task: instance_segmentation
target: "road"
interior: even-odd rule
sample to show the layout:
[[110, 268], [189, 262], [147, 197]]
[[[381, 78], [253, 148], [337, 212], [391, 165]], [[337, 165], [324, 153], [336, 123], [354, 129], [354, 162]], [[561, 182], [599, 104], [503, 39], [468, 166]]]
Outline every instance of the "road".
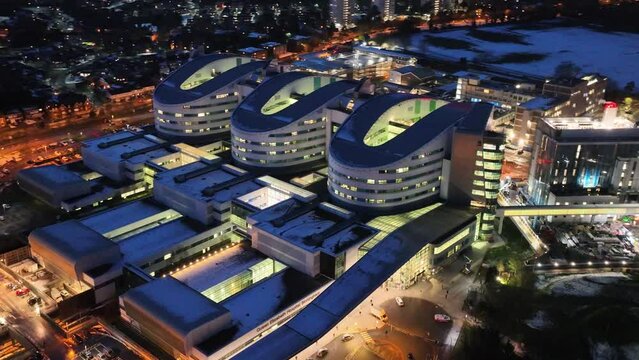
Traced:
[[9, 325], [17, 332], [29, 341], [31, 345], [52, 359], [64, 359], [68, 358], [68, 349], [64, 344], [62, 338], [55, 331], [51, 325], [38, 314], [37, 309], [28, 305], [27, 302], [28, 296], [22, 297], [18, 297], [13, 290], [8, 289], [6, 285], [12, 280], [9, 274], [0, 270], [3, 279], [0, 283], [0, 307], [9, 314], [6, 320]]
[[[13, 179], [19, 170], [30, 166], [29, 161], [35, 160], [40, 156], [47, 158], [66, 156], [70, 157], [79, 152], [80, 141], [102, 135], [107, 132], [119, 129], [127, 125], [140, 126], [152, 123], [153, 117], [148, 106], [142, 109], [122, 110], [112, 113], [113, 117], [110, 122], [105, 121], [103, 117], [85, 120], [60, 128], [39, 128], [34, 126], [26, 128], [4, 129], [0, 132], [0, 154], [3, 154], [0, 164], [12, 158], [17, 160], [2, 165], [1, 169], [7, 169], [7, 173], [0, 174], [0, 182]], [[49, 144], [70, 140], [74, 140], [75, 144], [54, 149], [49, 148]]]

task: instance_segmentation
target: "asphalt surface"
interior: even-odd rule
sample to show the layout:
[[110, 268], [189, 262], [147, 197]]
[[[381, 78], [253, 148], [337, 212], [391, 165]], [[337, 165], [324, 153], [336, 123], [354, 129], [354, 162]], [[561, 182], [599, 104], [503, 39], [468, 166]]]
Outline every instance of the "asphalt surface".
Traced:
[[[357, 310], [348, 317], [349, 324], [361, 325], [361, 327], [342, 328], [343, 332], [336, 330], [330, 335], [334, 338], [324, 346], [329, 352], [324, 358], [328, 359], [377, 360], [375, 359], [396, 360], [407, 359], [409, 352], [416, 359], [425, 359], [435, 356], [439, 353], [439, 344], [443, 343], [452, 327], [452, 323], [435, 323], [434, 314], [449, 314], [439, 306], [423, 298], [411, 297], [402, 297], [404, 304], [403, 308], [399, 306], [389, 292], [386, 299], [376, 306], [383, 308], [386, 312], [390, 321], [382, 323], [373, 318], [366, 310], [371, 304], [364, 304], [361, 310]], [[343, 334], [352, 334], [354, 339], [343, 341]], [[309, 358], [318, 358], [316, 354], [312, 354]], [[316, 351], [323, 347], [317, 347]]]
[[[0, 166], [0, 171], [7, 170], [0, 173], [0, 183], [12, 180], [20, 169], [37, 166], [28, 162], [37, 160], [39, 156], [46, 159], [60, 158], [64, 156], [72, 157], [79, 152], [80, 141], [97, 137], [125, 127], [126, 125], [141, 126], [153, 123], [153, 116], [147, 103], [142, 106], [128, 108], [118, 107], [107, 113], [95, 118], [79, 120], [66, 126], [58, 128], [41, 128], [34, 126], [23, 126], [13, 129], [7, 127], [0, 129], [0, 165], [13, 157], [18, 161], [12, 161]], [[73, 144], [51, 148], [47, 145], [71, 140], [75, 140]]]
[[21, 297], [17, 296], [14, 290], [7, 289], [6, 284], [13, 280], [8, 274], [0, 270], [3, 279], [0, 283], [0, 307], [9, 314], [6, 320], [11, 327], [28, 341], [24, 346], [38, 349], [45, 354], [51, 359], [67, 359], [68, 351], [61, 337], [57, 335], [52, 326], [37, 313], [35, 308], [28, 305], [27, 300], [29, 296]]

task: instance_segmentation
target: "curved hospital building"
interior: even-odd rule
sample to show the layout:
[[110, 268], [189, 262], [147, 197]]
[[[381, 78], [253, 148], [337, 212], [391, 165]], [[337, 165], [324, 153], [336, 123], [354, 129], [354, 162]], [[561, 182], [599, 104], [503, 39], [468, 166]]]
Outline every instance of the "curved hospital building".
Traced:
[[[447, 197], [450, 177], [450, 162], [455, 130], [477, 122], [483, 131], [493, 108], [484, 104], [453, 103], [407, 94], [390, 94], [380, 96], [362, 105], [351, 115], [337, 132], [331, 141], [328, 158], [329, 167], [328, 190], [336, 202], [350, 208], [374, 212], [394, 212], [415, 208]], [[475, 162], [474, 153], [471, 162]]]
[[251, 58], [225, 54], [212, 54], [198, 57], [190, 61], [171, 74], [158, 85], [153, 96], [156, 129], [160, 134], [188, 141], [217, 136], [228, 133], [231, 114], [243, 97], [237, 85], [248, 79], [254, 74], [268, 65], [267, 61], [255, 61]]
[[355, 92], [360, 82], [328, 76], [314, 75], [302, 72], [290, 72], [275, 76], [257, 87], [238, 107], [232, 115], [231, 128], [232, 155], [234, 160], [243, 167], [259, 171], [284, 172], [292, 172], [307, 169], [324, 162], [327, 137], [327, 118], [331, 108], [343, 106], [343, 96]]

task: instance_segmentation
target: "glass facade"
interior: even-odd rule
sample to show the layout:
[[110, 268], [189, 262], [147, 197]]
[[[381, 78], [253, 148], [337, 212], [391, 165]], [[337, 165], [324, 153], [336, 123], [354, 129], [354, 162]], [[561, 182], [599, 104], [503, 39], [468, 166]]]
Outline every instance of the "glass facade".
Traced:
[[639, 143], [633, 144], [611, 142], [603, 143], [593, 143], [599, 139], [595, 138], [588, 142], [576, 143], [577, 142], [563, 143], [545, 134], [538, 137], [532, 167], [530, 183], [531, 187], [530, 195], [534, 203], [542, 205], [547, 204], [550, 192], [568, 192], [586, 189], [607, 189], [612, 187], [611, 181], [618, 158], [635, 158], [639, 156]]
[[247, 288], [253, 284], [270, 277], [276, 273], [286, 268], [284, 264], [278, 262], [272, 259], [268, 258], [244, 271], [217, 284], [202, 292], [203, 295], [216, 302], [219, 303]]
[[475, 168], [473, 173], [474, 177], [471, 193], [472, 198], [471, 205], [485, 209], [479, 219], [479, 238], [483, 240], [491, 240], [494, 229], [494, 213], [500, 186], [500, 180], [504, 155], [504, 140], [503, 135], [487, 132], [482, 141], [481, 148], [477, 150], [476, 155]]

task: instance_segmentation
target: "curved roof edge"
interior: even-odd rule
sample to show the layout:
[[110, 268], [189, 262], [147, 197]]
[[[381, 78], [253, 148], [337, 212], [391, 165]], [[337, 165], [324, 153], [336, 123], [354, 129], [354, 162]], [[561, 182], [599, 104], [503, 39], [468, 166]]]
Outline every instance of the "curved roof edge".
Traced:
[[346, 166], [361, 168], [379, 167], [396, 162], [408, 156], [453, 126], [458, 125], [475, 129], [485, 127], [492, 110], [492, 105], [484, 103], [449, 103], [429, 113], [400, 134], [388, 141], [378, 146], [369, 146], [364, 143], [364, 138], [375, 123], [387, 110], [401, 102], [418, 99], [429, 99], [418, 95], [402, 94], [389, 94], [375, 97], [356, 109], [340, 128], [331, 141], [329, 156], [338, 162]]
[[311, 112], [325, 103], [341, 95], [349, 90], [353, 90], [360, 86], [360, 81], [336, 79], [340, 80], [320, 87], [287, 107], [273, 114], [267, 115], [262, 113], [262, 108], [276, 93], [287, 85], [297, 80], [309, 77], [331, 77], [326, 75], [321, 75], [302, 72], [290, 72], [277, 75], [257, 87], [250, 95], [245, 98], [235, 110], [231, 117], [231, 127], [250, 132], [261, 132], [273, 130], [285, 126]]
[[212, 93], [243, 76], [265, 67], [269, 64], [269, 61], [251, 61], [247, 63], [236, 66], [220, 74], [198, 86], [188, 90], [181, 89], [181, 85], [193, 74], [205, 66], [215, 61], [233, 57], [250, 59], [249, 58], [232, 54], [211, 54], [201, 56], [189, 61], [173, 72], [156, 87], [153, 97], [153, 100], [161, 104], [170, 105], [185, 103], [197, 100]]

